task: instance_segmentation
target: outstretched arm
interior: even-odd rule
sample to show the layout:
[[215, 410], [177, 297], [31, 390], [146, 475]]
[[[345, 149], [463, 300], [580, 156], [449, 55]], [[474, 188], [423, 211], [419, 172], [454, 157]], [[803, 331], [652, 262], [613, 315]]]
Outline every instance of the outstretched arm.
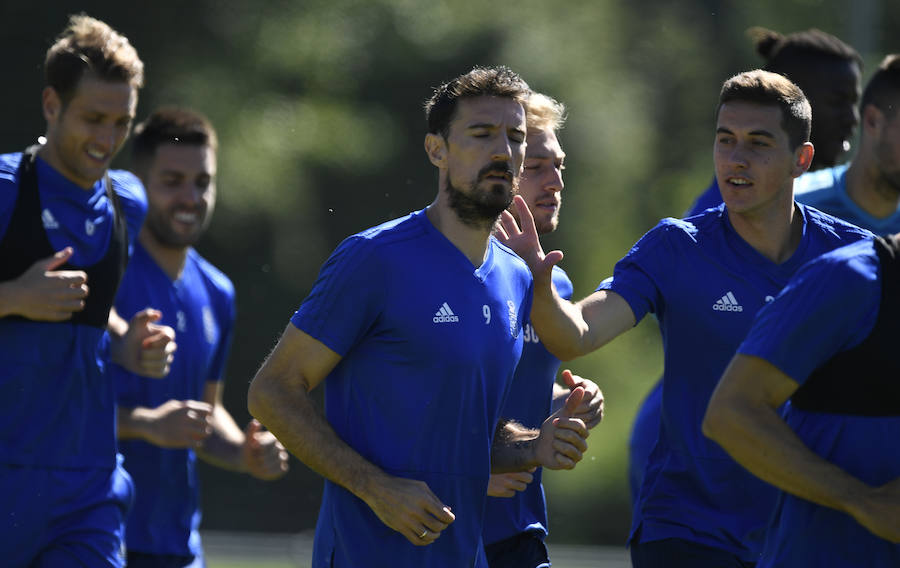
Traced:
[[390, 476], [374, 464], [365, 459], [339, 437], [313, 402], [309, 393], [328, 375], [341, 359], [339, 355], [311, 336], [289, 324], [272, 353], [268, 356], [252, 381], [248, 395], [248, 406], [251, 414], [272, 431], [288, 450], [314, 471], [345, 488], [364, 501], [384, 524], [402, 534], [412, 545], [428, 545], [454, 520], [454, 515], [422, 481]]
[[520, 196], [516, 196], [514, 204], [522, 224], [521, 229], [510, 212], [504, 211], [501, 216], [501, 226], [497, 231], [497, 238], [512, 249], [525, 260], [531, 270], [534, 280], [534, 295], [530, 318], [547, 349], [563, 361], [592, 352], [635, 325], [636, 321], [630, 306], [617, 294], [603, 290], [594, 293], [577, 303], [570, 302], [560, 297], [552, 284], [552, 267], [564, 257], [560, 251], [543, 252], [530, 210]]
[[703, 422], [703, 433], [718, 443], [738, 462], [755, 475], [787, 492], [820, 505], [846, 512], [873, 533], [895, 543], [900, 542], [900, 477], [880, 488], [873, 488], [811, 451], [777, 413], [777, 408], [797, 390], [799, 384], [765, 359], [738, 353], [731, 362], [713, 394]]

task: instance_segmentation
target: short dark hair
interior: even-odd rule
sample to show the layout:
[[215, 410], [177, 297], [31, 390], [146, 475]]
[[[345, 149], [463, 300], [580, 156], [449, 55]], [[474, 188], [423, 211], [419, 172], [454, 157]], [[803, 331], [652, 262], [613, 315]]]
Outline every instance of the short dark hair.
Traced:
[[717, 115], [723, 104], [733, 101], [746, 102], [770, 106], [777, 106], [781, 111], [782, 117], [781, 126], [788, 135], [790, 146], [792, 150], [809, 141], [812, 119], [812, 111], [809, 103], [801, 89], [785, 77], [779, 74], [759, 69], [734, 75], [724, 83], [720, 93]]
[[186, 108], [172, 106], [160, 107], [134, 128], [134, 135], [132, 143], [132, 158], [137, 169], [144, 170], [153, 158], [159, 146], [165, 144], [210, 146], [213, 151], [217, 150], [217, 136], [214, 128], [209, 120], [199, 112]]
[[513, 99], [525, 107], [530, 91], [528, 84], [516, 73], [506, 66], [486, 67], [476, 66], [472, 70], [445, 83], [436, 88], [433, 94], [424, 105], [429, 133], [440, 134], [446, 139], [449, 133], [449, 126], [455, 114], [459, 99], [483, 96], [493, 96]]
[[815, 58], [829, 58], [855, 63], [862, 69], [864, 60], [853, 47], [834, 36], [816, 28], [795, 32], [786, 35], [761, 27], [752, 27], [745, 32], [754, 42], [756, 51], [763, 57], [766, 62], [763, 69], [777, 73], [790, 75], [799, 63]]
[[861, 110], [870, 104], [878, 108], [889, 118], [895, 114], [900, 103], [900, 54], [889, 54], [884, 58], [864, 89], [860, 105]]
[[87, 72], [100, 79], [111, 81], [124, 81], [136, 89], [143, 87], [144, 75], [144, 66], [135, 49], [126, 37], [120, 34], [103, 22], [83, 14], [70, 16], [68, 25], [48, 50], [45, 59], [45, 83], [56, 91], [64, 105], [70, 101], [80, 80]]

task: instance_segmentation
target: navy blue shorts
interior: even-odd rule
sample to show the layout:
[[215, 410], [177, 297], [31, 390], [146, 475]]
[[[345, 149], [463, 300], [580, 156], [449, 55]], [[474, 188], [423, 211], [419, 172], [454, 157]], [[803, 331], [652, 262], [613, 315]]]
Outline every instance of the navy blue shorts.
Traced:
[[485, 546], [485, 551], [490, 568], [549, 568], [551, 565], [542, 532], [528, 531], [498, 542]]
[[631, 543], [631, 558], [633, 568], [753, 568], [756, 564], [743, 561], [731, 553], [723, 550], [681, 539], [671, 538], [642, 543]]
[[175, 555], [153, 554], [128, 550], [127, 555], [127, 568], [205, 568], [205, 563], [202, 556], [185, 556]]

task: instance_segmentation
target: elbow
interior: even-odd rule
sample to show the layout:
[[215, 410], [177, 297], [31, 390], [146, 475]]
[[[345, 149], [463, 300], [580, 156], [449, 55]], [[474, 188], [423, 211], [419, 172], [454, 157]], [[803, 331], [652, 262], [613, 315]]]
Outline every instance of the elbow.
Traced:
[[258, 375], [251, 381], [247, 395], [247, 409], [251, 416], [257, 419], [262, 423], [265, 423], [264, 418], [268, 406], [265, 386]]

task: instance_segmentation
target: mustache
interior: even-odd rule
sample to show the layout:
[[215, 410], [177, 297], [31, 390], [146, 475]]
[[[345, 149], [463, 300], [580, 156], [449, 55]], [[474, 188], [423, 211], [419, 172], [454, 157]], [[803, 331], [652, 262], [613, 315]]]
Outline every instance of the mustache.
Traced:
[[493, 161], [479, 171], [478, 176], [479, 181], [490, 175], [498, 175], [506, 177], [511, 180], [513, 179], [514, 175], [513, 171], [509, 162], [503, 161]]

